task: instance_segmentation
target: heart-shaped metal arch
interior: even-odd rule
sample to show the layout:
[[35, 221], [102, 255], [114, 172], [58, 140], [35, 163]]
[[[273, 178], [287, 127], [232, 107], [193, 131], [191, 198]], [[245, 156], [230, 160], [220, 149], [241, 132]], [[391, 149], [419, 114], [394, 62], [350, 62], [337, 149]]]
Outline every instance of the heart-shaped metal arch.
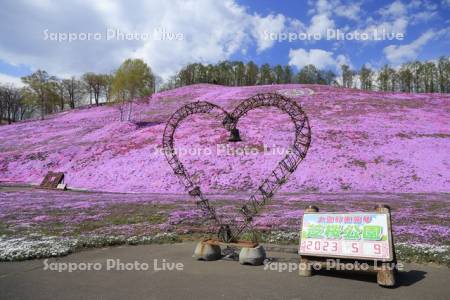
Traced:
[[[235, 241], [251, 223], [261, 208], [270, 201], [276, 191], [286, 182], [288, 178], [297, 168], [300, 162], [305, 158], [311, 142], [311, 131], [307, 115], [295, 101], [276, 93], [265, 93], [256, 95], [244, 100], [235, 108], [231, 114], [215, 104], [203, 101], [186, 104], [175, 112], [167, 122], [163, 135], [163, 148], [167, 161], [189, 194], [197, 200], [197, 205], [208, 218], [214, 221], [219, 228], [219, 238], [225, 242]], [[176, 154], [174, 147], [174, 134], [180, 123], [190, 115], [202, 113], [213, 114], [222, 119], [222, 124], [231, 134], [230, 141], [241, 141], [237, 127], [238, 120], [251, 110], [263, 107], [274, 107], [289, 115], [294, 125], [295, 131], [295, 141], [286, 155], [252, 195], [244, 206], [240, 210], [244, 217], [244, 221], [241, 225], [233, 224], [223, 224], [216, 212], [202, 192], [199, 186], [195, 185], [187, 171]]]

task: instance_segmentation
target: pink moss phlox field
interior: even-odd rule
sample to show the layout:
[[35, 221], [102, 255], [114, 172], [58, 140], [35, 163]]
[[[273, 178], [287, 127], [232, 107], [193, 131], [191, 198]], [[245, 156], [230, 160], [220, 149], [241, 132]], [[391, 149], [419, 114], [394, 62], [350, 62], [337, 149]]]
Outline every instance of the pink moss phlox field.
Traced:
[[[134, 102], [133, 122], [119, 122], [119, 111], [114, 105], [78, 109], [49, 116], [43, 121], [28, 121], [0, 127], [0, 182], [39, 183], [48, 171], [60, 171], [66, 174], [68, 187], [113, 192], [178, 193], [184, 192], [168, 165], [161, 150], [161, 140], [165, 122], [174, 111], [184, 104], [195, 101], [211, 101], [231, 111], [240, 101], [257, 93], [289, 89], [312, 90], [313, 94], [307, 92], [294, 98], [303, 107], [309, 117], [312, 128], [312, 145], [306, 159], [280, 192], [450, 192], [449, 164], [450, 137], [448, 112], [450, 108], [450, 96], [441, 94], [417, 94], [370, 92], [315, 85], [280, 85], [245, 87], [228, 87], [200, 84], [158, 93], [147, 99]], [[253, 191], [283, 155], [266, 151], [289, 147], [293, 139], [292, 126], [288, 117], [274, 109], [262, 109], [251, 112], [238, 123], [244, 142], [230, 145], [230, 151], [247, 145], [259, 152], [255, 155], [232, 155], [216, 151], [218, 145], [227, 146], [228, 133], [221, 127], [221, 121], [207, 116], [194, 116], [180, 126], [176, 134], [176, 146], [181, 149], [199, 149], [200, 153], [180, 155], [188, 170], [201, 185], [204, 192]], [[212, 154], [204, 155], [204, 149], [210, 149]]]
[[[132, 236], [137, 235], [149, 235], [161, 232], [190, 233], [207, 231], [210, 224], [203, 218], [195, 203], [188, 195], [162, 194], [138, 194], [73, 192], [27, 189], [28, 190], [0, 192], [0, 230], [8, 234], [16, 234], [41, 231], [70, 236], [81, 234], [99, 234]], [[308, 205], [317, 205], [321, 211], [356, 212], [354, 211], [373, 211], [376, 203], [383, 203], [391, 206], [395, 240], [399, 242], [421, 243], [443, 245], [450, 243], [450, 197], [445, 193], [422, 194], [354, 193], [329, 193], [276, 194], [273, 200], [254, 220], [254, 228], [265, 231], [281, 231], [298, 232], [300, 227], [304, 210]], [[239, 219], [237, 202], [247, 199], [249, 195], [228, 193], [221, 195], [209, 195], [211, 202], [217, 209], [218, 215], [225, 220]]]

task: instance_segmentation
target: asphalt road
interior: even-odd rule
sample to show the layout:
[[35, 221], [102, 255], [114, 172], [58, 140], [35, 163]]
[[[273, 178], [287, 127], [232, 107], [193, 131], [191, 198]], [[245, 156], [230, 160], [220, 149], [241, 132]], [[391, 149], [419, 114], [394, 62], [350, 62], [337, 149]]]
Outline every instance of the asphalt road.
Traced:
[[[399, 274], [399, 286], [395, 288], [381, 288], [376, 283], [376, 274], [326, 273], [307, 278], [300, 278], [297, 272], [265, 270], [263, 266], [242, 266], [233, 261], [202, 262], [193, 260], [191, 256], [194, 248], [194, 242], [168, 245], [127, 246], [89, 250], [76, 253], [69, 256], [56, 259], [0, 263], [0, 299], [235, 299], [396, 299], [450, 299], [450, 269], [445, 267], [407, 264], [405, 270]], [[280, 261], [295, 260], [295, 254], [269, 252], [268, 257], [278, 257]], [[91, 271], [78, 270], [73, 272], [52, 270], [44, 270], [45, 267], [52, 269], [70, 267], [67, 263], [72, 263], [72, 268], [87, 268], [90, 262]], [[168, 267], [177, 267], [176, 265], [164, 264], [164, 260], [171, 263], [179, 263], [177, 268], [184, 270], [167, 270]], [[117, 270], [121, 268], [136, 268], [135, 260], [139, 269], [144, 269], [148, 266], [150, 270]], [[159, 269], [165, 266], [166, 270], [154, 271], [154, 262], [155, 258]]]

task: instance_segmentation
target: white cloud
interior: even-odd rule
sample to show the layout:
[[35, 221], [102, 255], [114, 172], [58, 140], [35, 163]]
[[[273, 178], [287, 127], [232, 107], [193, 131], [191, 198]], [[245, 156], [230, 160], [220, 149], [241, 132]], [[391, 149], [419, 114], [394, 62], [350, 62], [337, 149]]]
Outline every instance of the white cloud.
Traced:
[[[376, 40], [375, 35], [379, 37], [381, 33], [392, 34], [401, 34], [405, 35], [407, 28], [409, 24], [409, 18], [407, 14], [409, 8], [400, 1], [398, 0], [394, 2], [381, 8], [377, 12], [380, 17], [375, 19], [371, 17], [367, 18], [364, 28], [359, 29], [363, 32], [367, 34], [370, 40]], [[418, 4], [412, 3], [413, 6]]]
[[360, 10], [361, 3], [352, 3], [348, 5], [342, 5], [342, 4], [337, 6], [334, 11], [335, 12], [337, 16], [343, 17], [351, 20], [356, 21], [360, 20], [361, 8]]
[[430, 2], [429, 1], [415, 0], [405, 3], [399, 0], [397, 0], [383, 7], [377, 11], [380, 17], [376, 19], [368, 18], [364, 27], [363, 31], [369, 34], [369, 37], [373, 38], [373, 33], [376, 29], [377, 32], [396, 33], [401, 33], [405, 35], [409, 25], [416, 25], [423, 22], [427, 22], [438, 16], [437, 5]]
[[309, 64], [313, 64], [319, 69], [334, 69], [338, 70], [342, 64], [350, 64], [348, 58], [343, 55], [337, 55], [335, 58], [333, 52], [320, 49], [310, 49], [309, 51], [301, 48], [297, 49], [290, 49], [289, 54], [289, 65], [295, 66], [300, 69]]
[[324, 14], [320, 14], [314, 15], [311, 19], [311, 23], [308, 29], [308, 33], [313, 34], [319, 34], [323, 36], [325, 36], [328, 29], [332, 29], [335, 28], [335, 24], [328, 14], [322, 13]]
[[419, 8], [422, 4], [421, 0], [414, 0], [412, 1], [408, 4], [407, 5], [408, 8]]
[[408, 24], [408, 19], [403, 17], [399, 17], [398, 19], [379, 22], [377, 20], [376, 22], [372, 22], [361, 32], [367, 33], [370, 39], [374, 39], [375, 34], [373, 33], [377, 32], [379, 36], [383, 31], [384, 33], [389, 34], [396, 33], [394, 34], [400, 33], [405, 34]]
[[432, 30], [429, 30], [424, 33], [417, 39], [411, 43], [404, 45], [391, 45], [384, 48], [383, 51], [386, 57], [391, 63], [395, 64], [399, 64], [403, 62], [417, 58], [419, 52], [424, 45], [434, 37], [434, 34]]
[[437, 12], [435, 11], [423, 11], [414, 14], [411, 16], [413, 25], [423, 22], [427, 22], [433, 19], [437, 14]]
[[361, 14], [361, 3], [357, 2], [352, 3], [348, 4], [344, 4], [339, 0], [333, 0], [329, 1], [325, 0], [320, 0], [313, 3], [311, 0], [308, 4], [314, 7], [308, 10], [308, 15], [312, 15], [309, 24], [310, 25], [306, 28], [306, 32], [311, 35], [314, 35], [323, 37], [327, 36], [327, 30], [332, 30], [336, 28], [336, 23], [334, 19], [335, 16], [341, 17], [353, 21], [359, 21]]
[[257, 51], [258, 53], [272, 47], [275, 42], [275, 40], [265, 38], [265, 32], [269, 32], [278, 33], [282, 32], [285, 28], [285, 23], [286, 19], [283, 15], [280, 14], [276, 15], [270, 15], [263, 17], [256, 15], [253, 18], [253, 26], [252, 33], [257, 42]]
[[382, 16], [389, 17], [394, 17], [403, 16], [406, 14], [407, 10], [407, 8], [401, 1], [397, 0], [379, 10], [379, 12]]
[[335, 28], [335, 23], [332, 17], [332, 13], [333, 7], [329, 1], [323, 0], [318, 0], [315, 7], [311, 12], [314, 14], [311, 18], [310, 24], [307, 30], [308, 34], [319, 34], [325, 36], [327, 30]]
[[290, 19], [289, 17], [286, 27], [286, 29], [291, 32], [305, 32], [306, 28], [306, 27], [304, 24], [304, 23], [297, 19]]
[[23, 87], [24, 85], [19, 77], [17, 77], [1, 73], [0, 74], [0, 84], [11, 84], [17, 87]]
[[361, 9], [361, 2], [344, 3], [340, 0], [319, 0], [314, 2], [312, 1], [308, 1], [308, 4], [313, 7], [308, 10], [308, 15], [312, 15], [311, 22], [311, 28], [314, 24], [318, 24], [318, 20], [323, 20], [327, 19], [327, 23], [333, 23], [334, 25], [334, 20], [332, 20], [332, 16], [335, 15], [341, 17], [346, 18], [350, 20], [357, 21], [360, 19]]
[[[33, 69], [42, 68], [57, 76], [66, 76], [70, 74], [80, 74], [87, 71], [108, 72], [119, 66], [122, 61], [129, 57], [143, 58], [156, 73], [166, 78], [187, 63], [194, 62], [214, 63], [229, 58], [234, 54], [240, 52], [244, 53], [252, 43], [256, 43], [258, 51], [263, 51], [273, 46], [273, 41], [266, 41], [256, 34], [265, 28], [269, 30], [280, 30], [284, 28], [285, 19], [284, 15], [273, 15], [263, 16], [251, 14], [244, 7], [237, 4], [232, 0], [221, 1], [205, 0], [143, 1], [93, 1], [89, 0], [73, 1], [60, 1], [50, 4], [44, 1], [19, 1], [8, 1], [2, 5], [3, 16], [0, 20], [2, 39], [0, 46], [0, 59], [9, 64], [24, 64]], [[161, 41], [149, 39], [145, 41], [99, 40], [67, 42], [45, 41], [43, 32], [46, 28], [51, 32], [99, 32], [105, 35], [107, 28], [116, 28], [124, 32], [153, 33], [154, 29], [165, 28], [168, 32], [183, 33], [183, 41]]]

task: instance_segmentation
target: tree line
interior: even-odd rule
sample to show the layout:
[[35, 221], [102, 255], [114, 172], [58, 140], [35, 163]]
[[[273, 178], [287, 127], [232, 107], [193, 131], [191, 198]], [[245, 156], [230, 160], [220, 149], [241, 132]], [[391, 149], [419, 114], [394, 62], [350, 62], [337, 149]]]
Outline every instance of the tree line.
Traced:
[[[449, 57], [441, 57], [436, 61], [415, 61], [404, 63], [397, 70], [388, 65], [384, 65], [380, 70], [375, 71], [364, 65], [360, 69], [357, 73], [344, 64], [341, 68], [342, 78], [342, 85], [345, 87], [358, 87], [364, 90], [375, 90], [396, 92], [423, 93], [421, 92], [432, 93], [438, 92], [443, 93], [450, 93], [450, 62]], [[355, 80], [356, 74], [358, 77], [359, 85]]]
[[252, 61], [245, 64], [241, 61], [223, 61], [217, 64], [209, 64], [205, 65], [200, 63], [195, 63], [184, 66], [181, 70], [162, 85], [161, 89], [165, 90], [187, 85], [199, 83], [205, 83], [218, 84], [228, 86], [249, 86], [267, 84], [271, 84], [292, 83], [294, 79], [294, 73], [292, 69], [289, 65], [277, 65], [273, 68], [268, 64], [264, 64], [259, 66]]
[[[306, 84], [320, 84], [382, 91], [419, 93], [424, 92], [435, 93], [433, 92], [450, 93], [450, 57], [441, 57], [435, 61], [415, 61], [404, 63], [397, 69], [385, 64], [379, 71], [364, 65], [358, 70], [352, 70], [347, 64], [341, 65], [339, 76], [331, 70], [321, 70], [310, 64], [296, 72], [288, 65], [274, 65], [264, 64], [260, 66], [251, 61], [247, 63], [240, 61], [223, 61], [216, 64], [204, 64], [198, 63], [188, 64], [158, 88], [164, 90], [199, 83], [208, 83], [229, 86], [244, 86], [297, 83]], [[130, 120], [132, 116], [132, 99], [153, 94], [162, 79], [153, 73], [150, 67], [139, 59], [126, 59], [116, 71], [107, 74], [88, 72], [79, 77], [59, 78], [52, 76], [43, 70], [38, 70], [29, 76], [21, 77], [25, 87], [19, 88], [9, 85], [0, 85], [0, 123], [5, 121], [10, 124], [16, 121], [26, 119], [39, 114], [42, 120], [45, 115], [88, 104], [98, 106], [105, 102], [119, 103], [120, 120]]]
[[186, 66], [168, 80], [160, 89], [165, 90], [197, 83], [209, 83], [230, 86], [238, 86], [297, 83], [304, 84], [321, 84], [339, 86], [350, 88], [360, 88], [366, 90], [376, 90], [398, 92], [413, 92], [417, 93], [426, 92], [432, 92], [450, 93], [450, 61], [448, 57], [442, 57], [435, 61], [416, 61], [405, 63], [397, 69], [385, 64], [378, 72], [365, 65], [358, 70], [352, 70], [349, 65], [344, 64], [340, 66], [340, 76], [330, 70], [321, 70], [311, 64], [305, 66], [296, 74], [289, 65], [277, 65], [272, 67], [268, 64], [258, 65], [251, 61], [245, 64], [241, 61], [223, 61], [217, 64], [208, 64], [194, 63]]
[[86, 104], [98, 106], [106, 102], [116, 102], [121, 103], [118, 107], [120, 112], [120, 120], [131, 119], [132, 103], [133, 99], [151, 94], [155, 91], [155, 76], [147, 65], [141, 59], [128, 59], [115, 71], [107, 74], [88, 72], [79, 77], [61, 78], [48, 74], [45, 70], [38, 70], [30, 75], [20, 78], [25, 86], [21, 88], [10, 85], [0, 85], [0, 123], [4, 121], [10, 124], [19, 120], [23, 120], [38, 114], [42, 120], [48, 114], [75, 108]]

